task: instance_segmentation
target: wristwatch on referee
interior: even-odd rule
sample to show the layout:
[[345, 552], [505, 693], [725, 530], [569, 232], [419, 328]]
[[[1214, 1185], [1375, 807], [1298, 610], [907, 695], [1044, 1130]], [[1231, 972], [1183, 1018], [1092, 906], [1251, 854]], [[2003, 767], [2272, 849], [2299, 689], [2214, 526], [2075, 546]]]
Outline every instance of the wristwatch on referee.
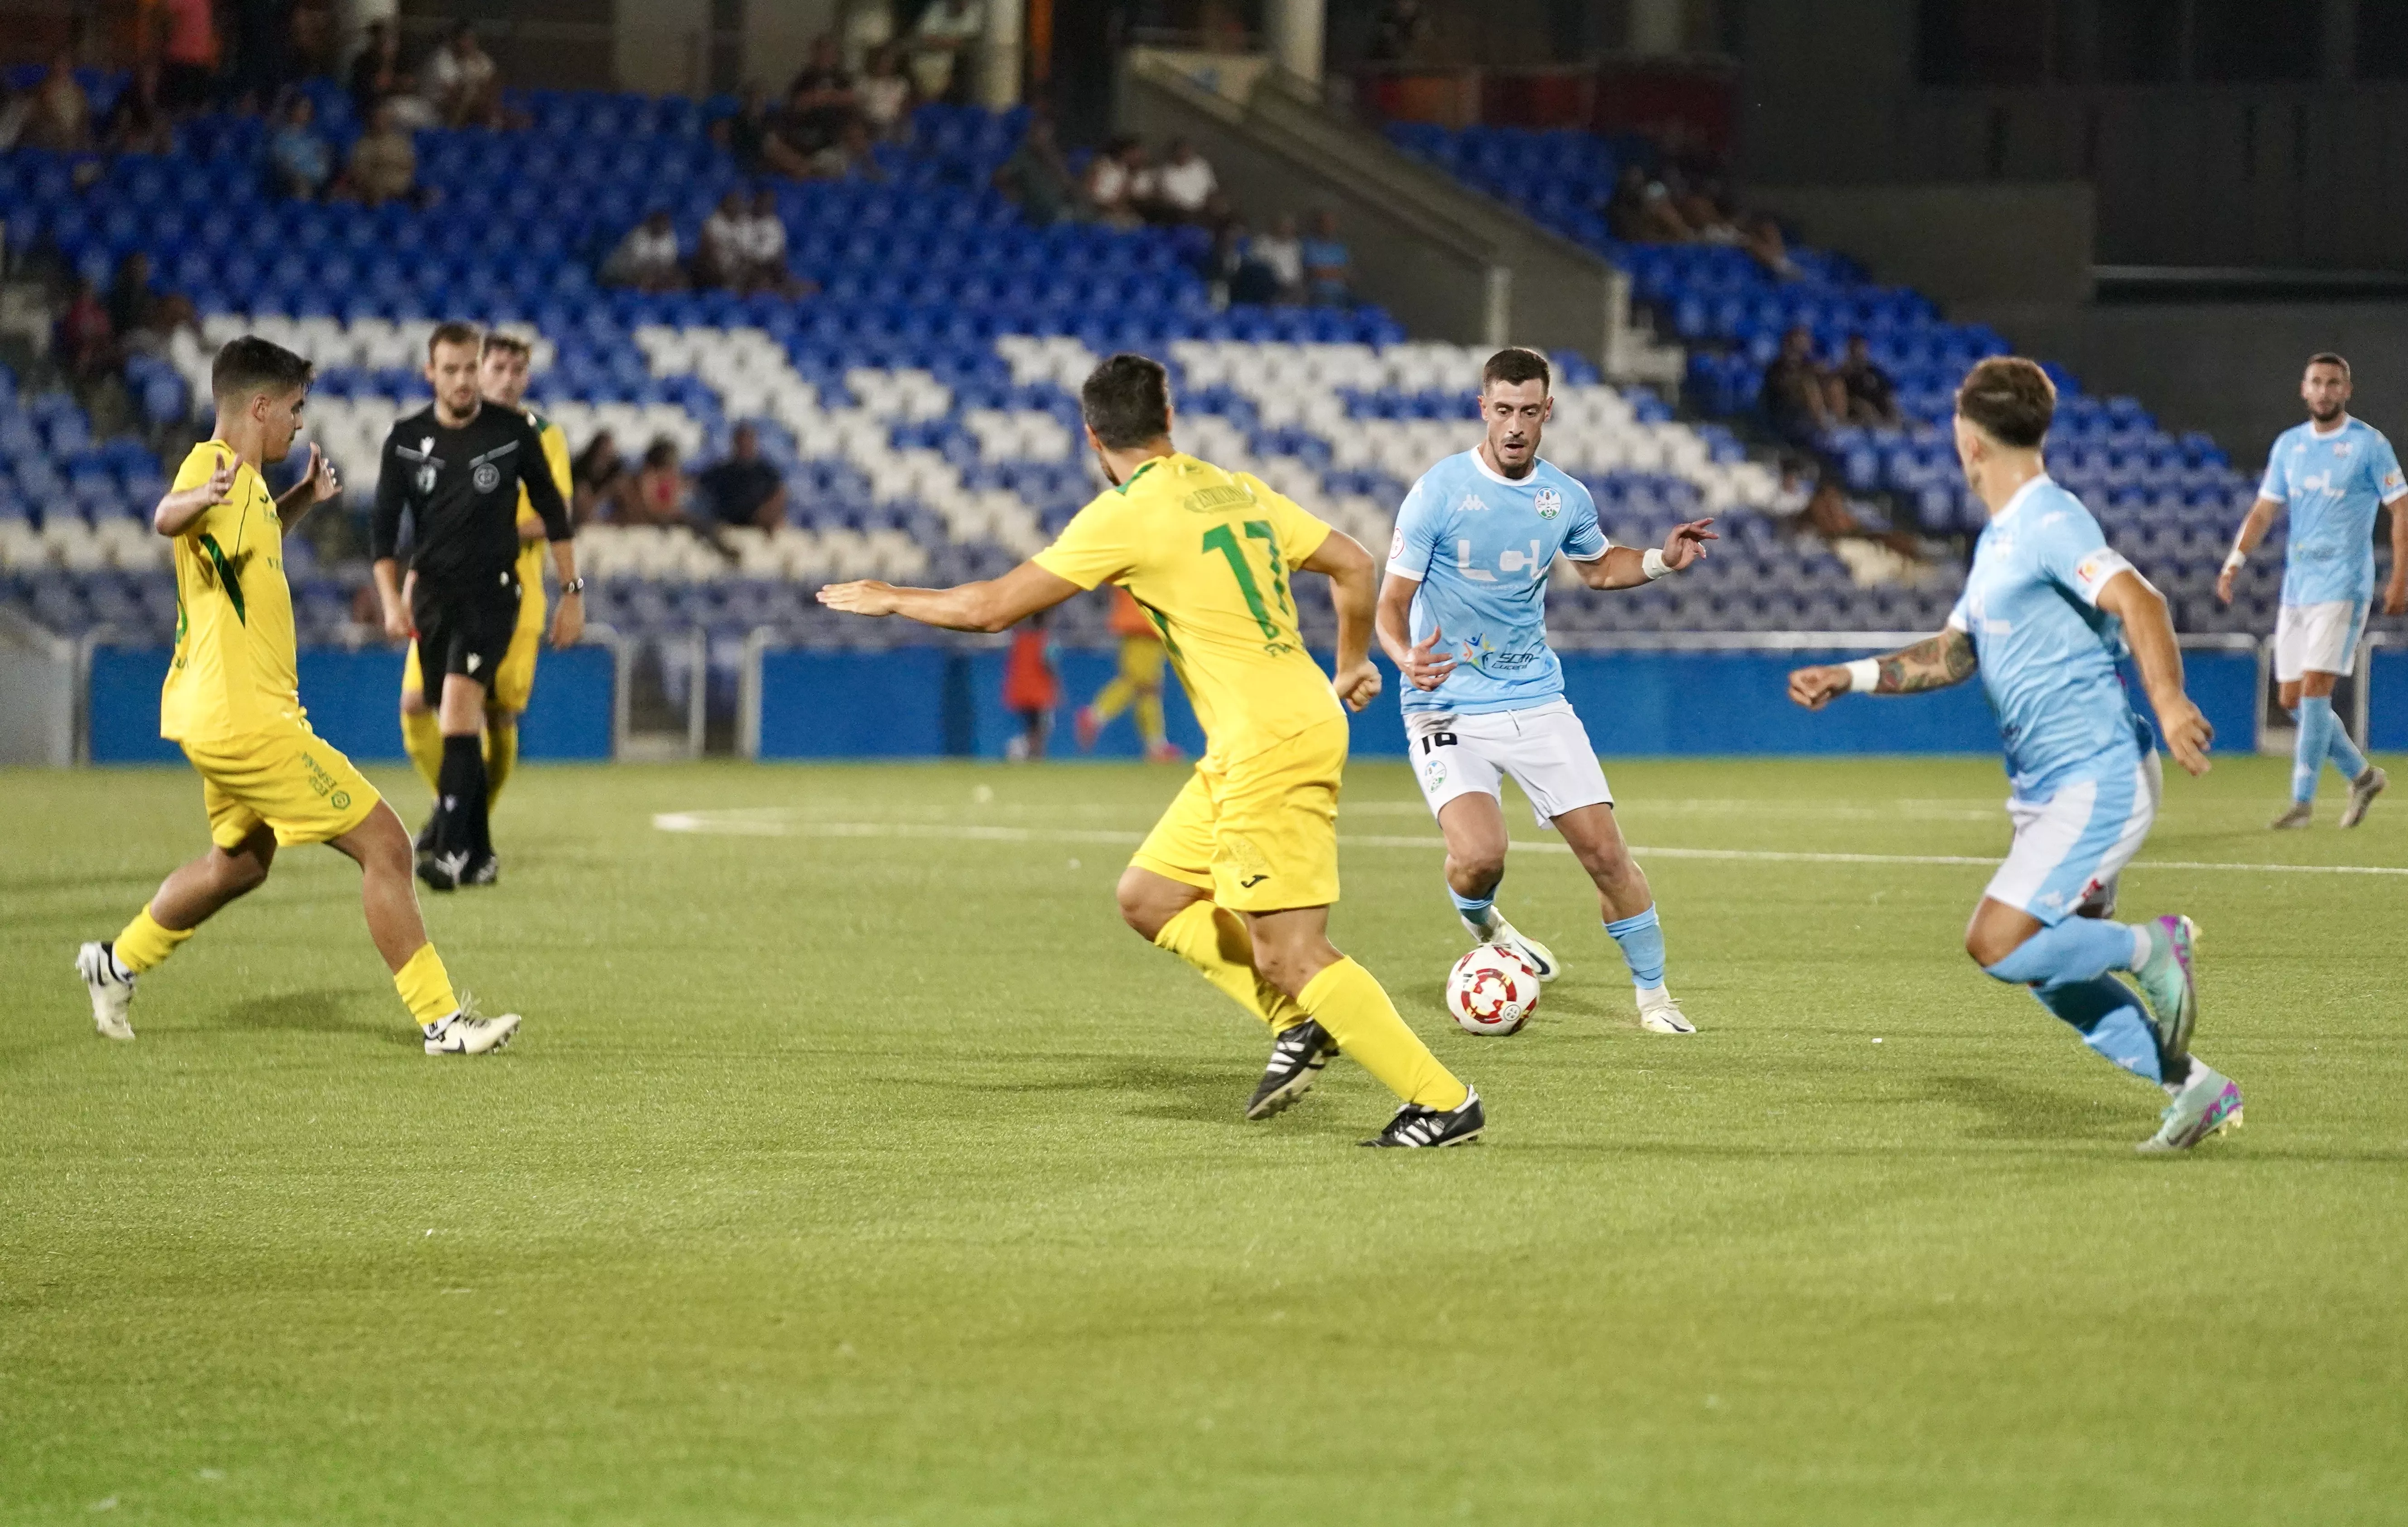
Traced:
[[560, 585], [561, 595], [581, 595], [585, 589], [586, 579], [581, 576], [567, 580]]

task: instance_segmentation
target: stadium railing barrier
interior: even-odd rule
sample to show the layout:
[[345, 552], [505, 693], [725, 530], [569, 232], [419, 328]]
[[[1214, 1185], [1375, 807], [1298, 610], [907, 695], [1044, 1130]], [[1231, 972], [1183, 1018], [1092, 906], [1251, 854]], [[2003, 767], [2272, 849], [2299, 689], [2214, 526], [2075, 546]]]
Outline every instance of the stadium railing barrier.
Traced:
[[[1811, 716], [1786, 700], [1786, 674], [1804, 663], [1844, 660], [1903, 646], [1928, 632], [1612, 635], [1560, 648], [1567, 695], [1586, 721], [1594, 744], [1606, 756], [1698, 756], [1992, 753], [1998, 748], [1995, 724], [1976, 684], [1897, 704], [1848, 704]], [[766, 626], [747, 639], [738, 678], [737, 735], [741, 755], [760, 759], [999, 757], [1018, 726], [1000, 706], [1003, 651], [999, 647], [922, 644], [843, 650], [794, 647]], [[2265, 644], [2244, 634], [2183, 637], [2189, 688], [2229, 749], [2255, 749], [2269, 655]], [[1117, 669], [1111, 649], [1069, 648], [1058, 654], [1062, 694], [1054, 734], [1067, 745], [1072, 715]], [[1383, 659], [1383, 698], [1352, 719], [1356, 757], [1403, 757], [1407, 745], [1394, 697], [1399, 679]], [[1192, 753], [1201, 750], [1202, 735], [1175, 684], [1164, 696], [1170, 737]], [[1135, 736], [1124, 721], [1106, 731], [1096, 756], [1135, 757]]]

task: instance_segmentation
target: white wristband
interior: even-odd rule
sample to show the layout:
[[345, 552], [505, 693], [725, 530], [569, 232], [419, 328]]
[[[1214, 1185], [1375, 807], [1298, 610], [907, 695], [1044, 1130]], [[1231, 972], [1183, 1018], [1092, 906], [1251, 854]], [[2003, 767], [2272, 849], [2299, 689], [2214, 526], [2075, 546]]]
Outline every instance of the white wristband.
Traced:
[[1876, 689], [1879, 679], [1878, 659], [1868, 658], [1853, 661], [1843, 665], [1849, 678], [1851, 692], [1870, 693]]
[[1649, 548], [1642, 558], [1642, 570], [1647, 579], [1653, 581], [1668, 575], [1673, 571], [1668, 564], [1661, 549], [1657, 548]]

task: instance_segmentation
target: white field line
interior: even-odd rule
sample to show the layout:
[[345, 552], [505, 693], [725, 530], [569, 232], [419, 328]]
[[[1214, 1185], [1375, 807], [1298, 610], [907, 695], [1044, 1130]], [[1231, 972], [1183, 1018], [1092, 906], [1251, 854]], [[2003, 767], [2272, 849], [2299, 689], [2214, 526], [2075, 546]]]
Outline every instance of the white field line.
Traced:
[[[1144, 834], [1126, 831], [962, 823], [815, 821], [796, 817], [787, 807], [661, 812], [652, 819], [656, 831], [694, 835], [852, 838], [898, 838], [1019, 843], [1050, 842], [1132, 847], [1143, 841]], [[1646, 859], [1897, 866], [1996, 866], [1999, 859], [1976, 855], [1913, 855], [1631, 846], [1631, 853]], [[2129, 866], [2135, 869], [2359, 876], [2408, 876], [2408, 867], [2142, 860]], [[1434, 850], [1445, 847], [1438, 835], [1340, 835], [1341, 848]], [[1526, 852], [1570, 853], [1570, 848], [1557, 839], [1514, 839], [1512, 848]]]

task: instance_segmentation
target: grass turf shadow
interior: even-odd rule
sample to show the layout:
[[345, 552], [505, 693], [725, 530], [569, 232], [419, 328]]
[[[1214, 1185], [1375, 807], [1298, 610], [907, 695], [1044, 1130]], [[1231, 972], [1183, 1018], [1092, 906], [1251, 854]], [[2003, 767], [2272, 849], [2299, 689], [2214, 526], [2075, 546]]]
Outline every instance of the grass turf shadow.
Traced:
[[2100, 1102], [2058, 1090], [2019, 1085], [1996, 1077], [1961, 1075], [1934, 1077], [1928, 1093], [1934, 1100], [1974, 1110], [1982, 1120], [1961, 1133], [1968, 1138], [2034, 1142], [2113, 1138], [2138, 1122], [2144, 1134], [2155, 1110], [2142, 1108], [2128, 1118]]
[[362, 993], [354, 990], [327, 988], [287, 992], [230, 1005], [214, 1015], [214, 1027], [271, 1032], [369, 1035], [415, 1048], [423, 1042], [414, 1027], [351, 1010], [362, 1005]]

